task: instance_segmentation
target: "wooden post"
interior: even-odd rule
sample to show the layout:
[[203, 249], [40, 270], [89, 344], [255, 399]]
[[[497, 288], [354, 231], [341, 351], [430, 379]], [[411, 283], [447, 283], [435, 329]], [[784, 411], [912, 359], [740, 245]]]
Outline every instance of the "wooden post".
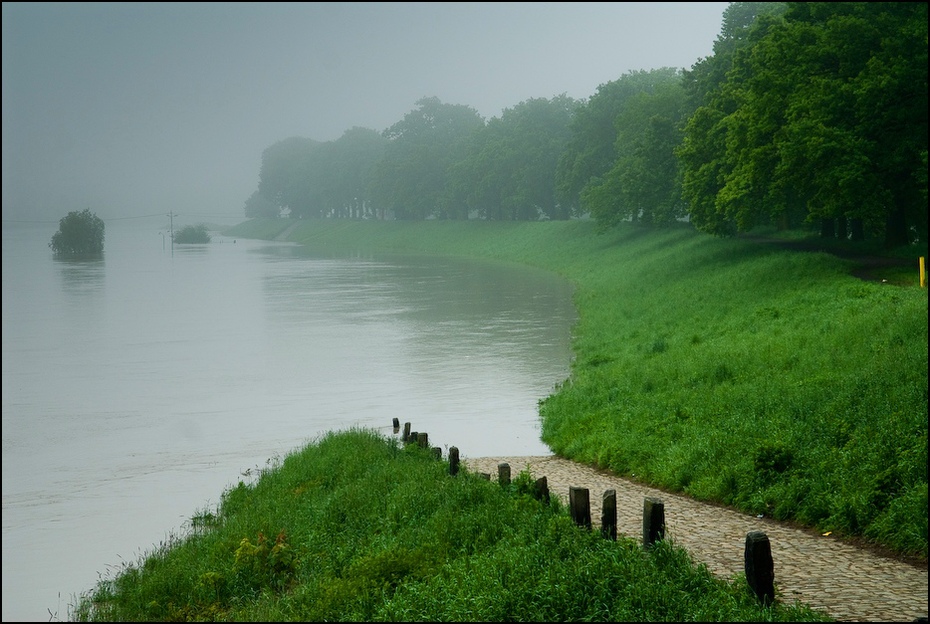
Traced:
[[428, 434], [425, 432], [419, 432], [417, 436], [417, 443], [419, 447], [424, 449], [428, 448]]
[[585, 488], [570, 487], [569, 495], [571, 516], [575, 524], [590, 529], [591, 525], [589, 490]]
[[665, 530], [664, 504], [662, 500], [657, 498], [647, 497], [644, 500], [643, 523], [643, 545], [647, 547], [664, 538]]
[[442, 449], [439, 447], [432, 447], [432, 452], [434, 456], [439, 461], [442, 457]]
[[402, 442], [407, 442], [410, 436], [411, 430], [411, 422], [405, 422], [403, 432], [401, 439]]
[[449, 450], [450, 475], [455, 476], [458, 474], [459, 468], [459, 448], [452, 446]]
[[614, 541], [617, 539], [617, 510], [616, 491], [612, 489], [604, 491], [602, 502], [601, 530], [604, 538]]
[[408, 435], [407, 443], [410, 444], [415, 444], [419, 441], [418, 440], [419, 433], [415, 431], [411, 431], [409, 437]]
[[484, 479], [490, 481], [491, 476], [490, 473], [482, 472], [478, 474], [480, 475], [479, 476]]
[[744, 560], [745, 574], [747, 581], [757, 598], [766, 606], [771, 604], [774, 600], [774, 567], [769, 539], [765, 533], [760, 531], [752, 531], [747, 534], [745, 542]]
[[393, 419], [393, 433], [398, 433], [400, 427], [399, 420], [396, 416]]
[[534, 488], [534, 497], [547, 505], [550, 504], [550, 495], [547, 481], [547, 477], [543, 476], [535, 481]]
[[511, 479], [511, 474], [510, 465], [507, 463], [500, 463], [498, 466], [498, 477], [499, 483], [502, 487], [506, 487], [510, 485]]

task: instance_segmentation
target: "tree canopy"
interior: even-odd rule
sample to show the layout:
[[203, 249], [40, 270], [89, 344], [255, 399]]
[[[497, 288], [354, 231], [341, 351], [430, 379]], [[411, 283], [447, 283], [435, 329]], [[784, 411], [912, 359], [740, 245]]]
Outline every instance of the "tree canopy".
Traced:
[[104, 249], [105, 225], [102, 219], [88, 209], [81, 211], [74, 211], [69, 213], [59, 221], [59, 229], [52, 237], [49, 246], [56, 255], [72, 257], [101, 255]]
[[743, 45], [735, 50], [724, 81], [710, 89], [706, 102], [690, 119], [680, 154], [684, 170], [684, 191], [695, 226], [716, 235], [748, 230], [760, 223], [821, 222], [824, 236], [846, 235], [848, 222], [855, 238], [870, 234], [881, 237], [889, 248], [926, 238], [927, 62], [927, 3], [789, 3], [783, 17], [770, 16], [753, 23]]
[[630, 81], [621, 91], [624, 97], [616, 106], [613, 127], [612, 166], [600, 175], [590, 177], [580, 193], [581, 208], [606, 228], [625, 220], [654, 225], [666, 224], [685, 216], [685, 207], [682, 201], [675, 150], [681, 141], [681, 127], [687, 116], [687, 100], [680, 72], [669, 67], [658, 70], [629, 74], [618, 82]]
[[417, 101], [417, 108], [405, 115], [403, 119], [384, 131], [383, 135], [389, 142], [385, 150], [385, 156], [375, 168], [372, 188], [374, 200], [393, 214], [396, 219], [459, 218], [467, 216], [467, 206], [448, 188], [451, 166], [460, 159], [467, 141], [473, 133], [484, 126], [483, 118], [472, 107], [442, 103], [437, 97], [427, 97]]
[[173, 233], [173, 242], [177, 244], [200, 244], [209, 243], [211, 239], [208, 228], [205, 224], [199, 224], [197, 225], [188, 225], [181, 228]]
[[927, 239], [927, 3], [787, 3], [735, 2], [728, 5], [711, 56], [697, 60], [690, 69], [666, 68], [630, 72], [600, 85], [591, 97], [578, 101], [566, 96], [528, 99], [486, 121], [473, 108], [425, 96], [400, 120], [382, 132], [354, 127], [332, 143], [292, 136], [264, 150], [258, 191], [246, 203], [247, 217], [289, 213], [290, 217], [528, 220], [592, 216], [604, 229], [626, 221], [654, 227], [686, 220], [702, 232], [725, 237], [763, 226], [820, 228], [821, 236], [881, 240], [888, 248]]
[[461, 157], [453, 166], [450, 176], [450, 189], [455, 196], [454, 205], [465, 206], [480, 218], [492, 220], [568, 219], [571, 207], [558, 202], [555, 186], [557, 164], [570, 136], [569, 126], [577, 103], [564, 94], [551, 99], [533, 98], [506, 110], [474, 132], [465, 146]]

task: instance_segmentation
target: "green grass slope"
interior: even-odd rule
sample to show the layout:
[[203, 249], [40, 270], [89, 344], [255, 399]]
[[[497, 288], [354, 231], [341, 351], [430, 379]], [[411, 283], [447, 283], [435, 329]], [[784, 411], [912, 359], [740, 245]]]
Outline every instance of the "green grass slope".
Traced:
[[[575, 284], [579, 321], [573, 335], [574, 360], [570, 378], [540, 405], [543, 440], [559, 455], [612, 470], [663, 488], [847, 536], [860, 537], [902, 554], [927, 559], [927, 445], [927, 290], [917, 287], [917, 257], [912, 287], [864, 281], [852, 275], [856, 262], [825, 253], [787, 250], [753, 241], [712, 238], [685, 226], [654, 231], [625, 226], [600, 234], [592, 222], [502, 223], [476, 222], [360, 222], [323, 220], [300, 223], [287, 238], [320, 250], [417, 252], [478, 257], [537, 266], [560, 274]], [[227, 233], [239, 237], [274, 238], [289, 222], [247, 221]]]
[[695, 566], [685, 551], [667, 541], [646, 549], [628, 537], [614, 542], [574, 525], [557, 499], [548, 505], [531, 496], [532, 477], [522, 472], [506, 487], [463, 470], [451, 477], [449, 464], [424, 449], [369, 431], [356, 429], [322, 436], [261, 473], [256, 483], [226, 490], [217, 511], [198, 514], [192, 534], [167, 544], [81, 598], [72, 614], [76, 621], [634, 621], [828, 621], [827, 617], [797, 603], [780, 600], [764, 608], [750, 591], [744, 577], [726, 581], [713, 577], [705, 566]]

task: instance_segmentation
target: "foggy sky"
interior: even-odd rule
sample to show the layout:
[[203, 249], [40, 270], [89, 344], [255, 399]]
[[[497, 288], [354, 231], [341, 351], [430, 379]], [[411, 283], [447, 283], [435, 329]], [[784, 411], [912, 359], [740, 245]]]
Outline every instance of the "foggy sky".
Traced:
[[57, 220], [73, 210], [88, 208], [104, 219], [175, 212], [208, 222], [212, 216], [244, 220], [243, 203], [257, 187], [262, 150], [293, 135], [329, 142], [356, 125], [382, 131], [414, 109], [419, 98], [436, 96], [444, 103], [469, 105], [487, 119], [528, 99], [566, 94], [577, 99], [591, 97], [600, 85], [631, 71], [668, 67], [687, 68], [712, 53], [726, 3], [2, 3], [2, 220]]

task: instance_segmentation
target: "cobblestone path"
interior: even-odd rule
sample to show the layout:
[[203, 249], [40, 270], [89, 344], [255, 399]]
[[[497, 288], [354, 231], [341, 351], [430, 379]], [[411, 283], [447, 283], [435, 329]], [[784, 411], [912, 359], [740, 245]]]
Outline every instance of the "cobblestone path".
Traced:
[[833, 538], [797, 529], [776, 521], [757, 517], [644, 486], [572, 461], [552, 456], [508, 457], [461, 458], [471, 472], [488, 472], [496, 481], [500, 462], [509, 464], [513, 478], [527, 467], [534, 478], [547, 477], [550, 492], [567, 504], [570, 486], [589, 489], [592, 524], [599, 527], [603, 491], [610, 489], [616, 490], [618, 532], [639, 539], [642, 535], [643, 500], [646, 496], [660, 498], [664, 503], [667, 536], [688, 550], [696, 561], [704, 562], [715, 575], [728, 578], [744, 570], [743, 556], [746, 534], [751, 531], [764, 531], [769, 538], [775, 569], [776, 592], [780, 600], [790, 602], [796, 599], [840, 621], [911, 622], [928, 614], [928, 569], [885, 557]]

